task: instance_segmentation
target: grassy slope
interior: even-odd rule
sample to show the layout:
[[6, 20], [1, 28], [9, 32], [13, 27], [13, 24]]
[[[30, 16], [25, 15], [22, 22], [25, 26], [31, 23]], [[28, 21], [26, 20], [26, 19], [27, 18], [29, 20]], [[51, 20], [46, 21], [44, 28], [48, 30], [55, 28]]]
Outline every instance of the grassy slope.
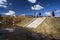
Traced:
[[34, 18], [30, 17], [22, 16], [18, 18], [22, 19], [21, 20], [21, 21], [17, 23], [17, 26], [23, 26]]
[[36, 28], [35, 31], [39, 33], [41, 33], [47, 36], [48, 35], [58, 38], [60, 38], [60, 17], [56, 18], [58, 17], [53, 18], [47, 17], [44, 22], [40, 25], [38, 25], [40, 26]]

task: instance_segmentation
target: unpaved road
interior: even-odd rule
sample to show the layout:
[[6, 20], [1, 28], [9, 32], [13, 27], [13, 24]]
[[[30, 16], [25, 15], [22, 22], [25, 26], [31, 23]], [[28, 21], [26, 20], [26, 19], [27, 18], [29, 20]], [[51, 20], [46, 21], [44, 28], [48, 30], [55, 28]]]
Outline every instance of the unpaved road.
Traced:
[[46, 17], [41, 17], [43, 18], [40, 17], [38, 18], [36, 18], [33, 22], [28, 25], [27, 24], [27, 28], [31, 28], [35, 29], [37, 27], [44, 21]]

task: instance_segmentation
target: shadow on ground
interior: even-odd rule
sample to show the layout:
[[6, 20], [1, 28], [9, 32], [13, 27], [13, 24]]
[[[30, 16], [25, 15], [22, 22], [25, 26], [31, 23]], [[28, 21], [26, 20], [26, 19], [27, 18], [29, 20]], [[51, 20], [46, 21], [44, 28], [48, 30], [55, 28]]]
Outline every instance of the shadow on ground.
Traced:
[[[40, 34], [34, 32], [28, 29], [24, 28], [0, 28], [0, 40], [51, 40], [46, 37], [44, 37]], [[50, 39], [53, 40], [57, 40], [55, 39]]]

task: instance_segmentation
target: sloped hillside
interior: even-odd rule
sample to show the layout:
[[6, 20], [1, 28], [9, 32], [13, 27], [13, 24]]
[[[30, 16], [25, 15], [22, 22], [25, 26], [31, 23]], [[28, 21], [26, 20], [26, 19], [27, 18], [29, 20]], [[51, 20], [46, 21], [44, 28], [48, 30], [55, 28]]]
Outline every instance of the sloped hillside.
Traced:
[[52, 17], [47, 17], [43, 22], [42, 24], [38, 26], [35, 30], [36, 32], [44, 34], [46, 36], [54, 37], [55, 38], [59, 39], [60, 37], [60, 17], [56, 17], [50, 18]]
[[4, 16], [3, 18], [4, 24], [2, 24], [2, 27], [12, 27], [13, 25], [13, 20], [15, 25], [13, 26], [22, 26], [22, 27], [31, 20], [33, 19], [33, 17], [21, 16], [15, 16], [17, 17], [9, 16]]
[[16, 24], [18, 26], [23, 26], [27, 23], [33, 19], [33, 17], [21, 16], [19, 16], [15, 19], [18, 20]]

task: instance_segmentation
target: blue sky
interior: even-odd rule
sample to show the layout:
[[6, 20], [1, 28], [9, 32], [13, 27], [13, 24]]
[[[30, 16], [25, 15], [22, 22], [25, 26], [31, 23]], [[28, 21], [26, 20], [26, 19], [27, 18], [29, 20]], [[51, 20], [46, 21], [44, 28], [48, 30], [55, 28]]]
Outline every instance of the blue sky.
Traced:
[[[35, 12], [41, 12], [42, 13], [42, 15], [47, 15], [47, 14], [45, 14], [47, 12], [47, 13], [50, 12], [54, 10], [54, 11], [58, 11], [58, 12], [55, 13], [56, 14], [56, 16], [60, 16], [60, 11], [59, 11], [60, 10], [60, 0], [33, 0], [33, 1], [30, 1], [30, 0], [4, 0], [2, 1], [0, 0], [0, 14], [3, 14], [4, 15], [5, 13], [9, 13], [9, 10], [10, 12], [13, 11], [16, 15], [20, 15], [20, 14], [26, 14], [26, 15], [34, 15]], [[33, 10], [32, 7], [34, 8], [34, 5], [36, 6], [36, 5], [39, 5], [40, 7], [36, 8], [36, 10]], [[4, 1], [4, 2], [3, 2]], [[2, 2], [3, 2], [3, 3]], [[43, 8], [42, 8], [43, 7]], [[39, 9], [40, 8], [40, 9]]]

